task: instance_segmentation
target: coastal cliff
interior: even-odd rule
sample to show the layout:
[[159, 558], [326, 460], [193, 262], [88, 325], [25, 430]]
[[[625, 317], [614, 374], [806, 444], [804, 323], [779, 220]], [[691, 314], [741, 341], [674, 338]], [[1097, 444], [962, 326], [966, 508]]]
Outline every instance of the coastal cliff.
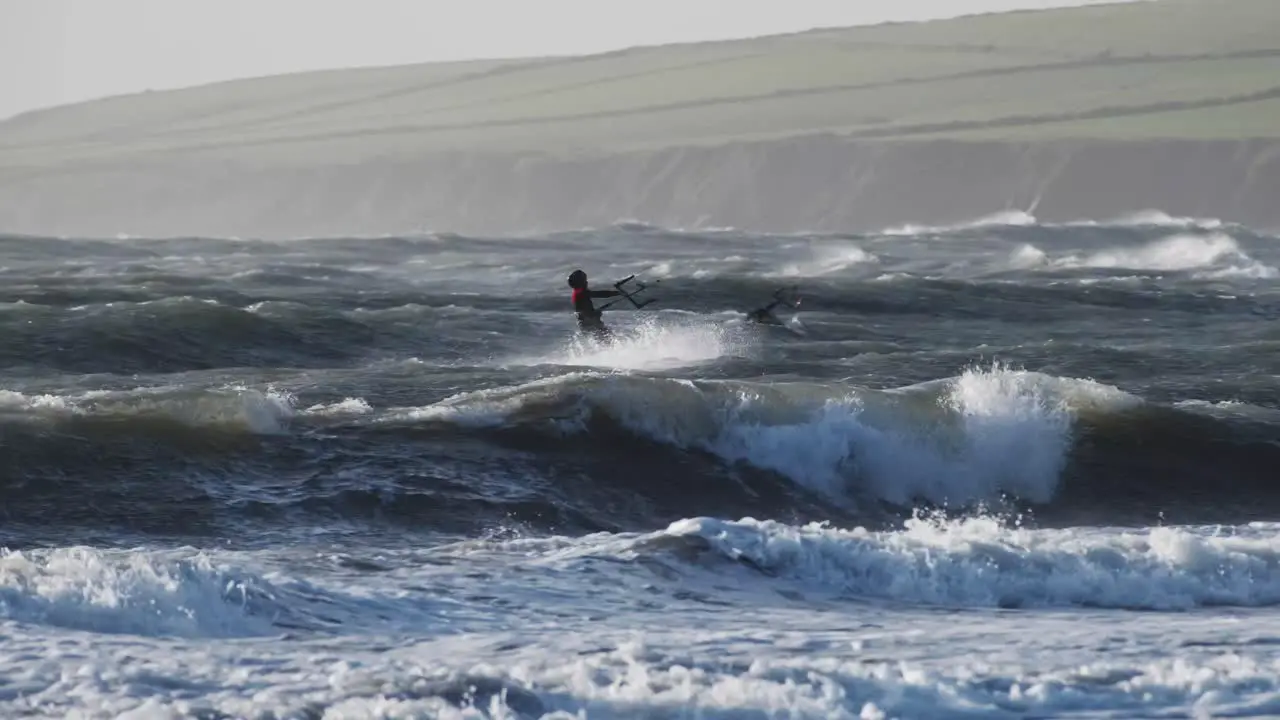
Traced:
[[671, 227], [731, 226], [749, 230], [859, 232], [906, 224], [952, 224], [1007, 210], [1027, 211], [1044, 222], [1101, 219], [1147, 210], [1239, 222], [1264, 229], [1280, 227], [1280, 5], [1260, 0], [1167, 0], [1063, 10], [997, 14], [933, 22], [828, 30], [748, 40], [643, 48], [580, 58], [543, 58], [309, 73], [126, 96], [35, 112], [0, 123], [0, 231], [32, 234], [297, 236], [370, 235], [431, 231], [514, 233], [604, 225], [625, 218]]

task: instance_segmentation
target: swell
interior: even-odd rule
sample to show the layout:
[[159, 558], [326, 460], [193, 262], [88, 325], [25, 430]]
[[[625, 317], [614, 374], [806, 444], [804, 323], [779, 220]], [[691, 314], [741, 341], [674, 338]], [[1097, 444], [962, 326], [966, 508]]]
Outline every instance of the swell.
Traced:
[[922, 506], [963, 513], [997, 508], [1026, 511], [1038, 523], [1243, 522], [1280, 512], [1272, 470], [1280, 460], [1280, 428], [1275, 417], [1258, 407], [1164, 406], [1094, 383], [997, 368], [887, 392], [834, 383], [754, 383], [579, 374], [459, 395], [422, 407], [374, 407], [359, 399], [302, 407], [291, 398], [244, 389], [124, 393], [106, 401], [9, 395], [0, 447], [9, 459], [2, 485], [10, 533], [26, 534], [72, 528], [128, 529], [136, 532], [210, 534], [252, 527], [349, 529], [472, 534], [512, 526], [539, 533], [642, 529], [696, 515], [893, 524]]
[[[0, 392], [5, 505], [11, 529], [122, 527], [148, 532], [216, 532], [227, 527], [378, 526], [468, 533], [506, 523], [544, 531], [636, 528], [693, 515], [889, 520], [922, 504], [965, 510], [1004, 502], [1033, 510], [1041, 522], [1236, 520], [1273, 514], [1279, 504], [1265, 473], [1277, 464], [1275, 420], [1260, 409], [1280, 398], [1266, 382], [1274, 337], [1263, 320], [1280, 312], [1270, 291], [1253, 283], [1273, 269], [1262, 236], [1218, 223], [1149, 216], [1127, 225], [1040, 226], [1030, 217], [1012, 216], [959, 228], [919, 229], [906, 236], [770, 237], [625, 226], [524, 241], [529, 258], [556, 266], [577, 250], [606, 267], [644, 265], [664, 277], [658, 325], [689, 315], [721, 316], [761, 304], [778, 284], [800, 282], [808, 335], [755, 346], [713, 333], [660, 334], [647, 346], [588, 356], [565, 351], [544, 312], [567, 317], [564, 295], [533, 285], [514, 289], [462, 263], [389, 274], [401, 263], [453, 253], [511, 254], [514, 242], [456, 237], [316, 240], [292, 244], [225, 240], [93, 241], [0, 238], [0, 364], [25, 376]], [[585, 374], [518, 383], [551, 365], [687, 373], [694, 364], [705, 377], [742, 373], [765, 379], [724, 380]], [[988, 352], [1040, 367], [1044, 375], [996, 369], [946, 376]], [[1254, 402], [1242, 415], [1170, 404], [1206, 395]], [[1144, 397], [1075, 378], [1099, 375]], [[302, 402], [265, 384], [278, 380], [311, 399]], [[379, 376], [369, 366], [385, 360], [398, 368]], [[197, 376], [133, 376], [207, 370]], [[725, 266], [725, 250], [744, 256]]]
[[450, 423], [400, 422], [396, 411], [377, 413], [361, 399], [302, 407], [288, 394], [240, 388], [146, 389], [75, 396], [0, 396], [0, 452], [8, 459], [0, 480], [9, 545], [19, 546], [76, 532], [138, 533], [169, 536], [224, 536], [251, 528], [286, 531], [322, 527], [331, 532], [378, 532], [476, 535], [501, 528], [573, 533], [644, 528], [679, 518], [689, 511], [764, 514], [792, 520], [850, 518], [849, 514], [767, 473], [727, 468], [711, 455], [684, 452], [598, 423], [596, 433], [550, 441], [543, 432], [516, 428], [479, 432]]
[[[155, 298], [155, 291], [105, 289], [106, 295], [82, 288], [63, 294], [9, 292], [8, 304], [0, 304], [0, 367], [32, 368], [71, 373], [163, 373], [235, 367], [342, 367], [375, 357], [432, 357], [460, 363], [492, 355], [499, 349], [544, 346], [548, 330], [567, 341], [572, 337], [572, 323], [561, 296], [515, 297], [476, 294], [463, 301], [450, 293], [386, 291], [310, 293], [293, 297], [223, 291]], [[1145, 328], [1181, 329], [1193, 316], [1211, 316], [1222, 330], [1228, 322], [1251, 323], [1280, 313], [1274, 297], [1214, 287], [1175, 287], [1139, 281], [1111, 284], [897, 276], [893, 281], [873, 282], [818, 279], [798, 284], [809, 339], [822, 342], [901, 341], [920, 330], [888, 328], [887, 323], [995, 321], [1023, 326], [1016, 331], [969, 329], [988, 343], [1001, 337], [1028, 342], [1061, 333], [1042, 322], [1049, 312], [1061, 323], [1091, 323], [1103, 312], [1117, 327], [1142, 322]], [[699, 282], [696, 286], [664, 285], [656, 322], [679, 325], [683, 316], [729, 328], [726, 313], [737, 315], [766, 303], [778, 286], [797, 283], [759, 278], [726, 278]], [[823, 360], [823, 346], [808, 348]], [[623, 323], [633, 320], [623, 309]]]
[[330, 367], [349, 364], [378, 355], [412, 357], [429, 348], [436, 355], [460, 360], [476, 344], [475, 335], [441, 339], [440, 331], [465, 322], [489, 325], [497, 321], [483, 308], [459, 309], [444, 296], [361, 297], [347, 308], [330, 300], [330, 307], [306, 299], [245, 302], [239, 305], [188, 296], [145, 301], [127, 300], [59, 308], [24, 301], [0, 308], [0, 331], [7, 340], [0, 348], [0, 367], [38, 368], [65, 373], [164, 373], [237, 367]]
[[1244, 406], [1226, 416], [1160, 405], [1146, 404], [1108, 413], [1089, 414], [1080, 420], [1066, 481], [1054, 501], [1051, 514], [1063, 524], [1096, 515], [1103, 505], [1134, 522], [1246, 522], [1272, 519], [1280, 508], [1280, 490], [1274, 483], [1274, 469], [1280, 460], [1280, 426], [1273, 411], [1258, 412], [1259, 408]]
[[1103, 384], [998, 368], [969, 371], [955, 378], [886, 391], [829, 383], [768, 383], [611, 378], [573, 379], [551, 393], [544, 386], [464, 395], [410, 415], [414, 421], [456, 423], [498, 438], [515, 436], [525, 448], [579, 437], [586, 448], [608, 436], [611, 454], [643, 459], [642, 446], [654, 441], [683, 452], [709, 454], [727, 465], [771, 473], [842, 508], [868, 513], [933, 506], [963, 512], [1000, 506], [1031, 511], [1036, 520], [1053, 525], [1078, 523], [1237, 522], [1272, 517], [1280, 508], [1271, 470], [1280, 457], [1280, 415], [1253, 405], [1168, 404], [1147, 401]]

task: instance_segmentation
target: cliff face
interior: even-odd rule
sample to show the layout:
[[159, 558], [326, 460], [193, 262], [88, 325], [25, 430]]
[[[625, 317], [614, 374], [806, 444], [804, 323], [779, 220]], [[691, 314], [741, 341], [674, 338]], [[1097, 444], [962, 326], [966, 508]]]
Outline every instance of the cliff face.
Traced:
[[907, 223], [944, 224], [962, 222], [1007, 209], [1027, 210], [1046, 222], [1109, 218], [1153, 208], [1177, 215], [1220, 218], [1264, 229], [1280, 227], [1280, 141], [1150, 141], [1022, 143], [939, 140], [907, 142], [850, 141], [827, 135], [765, 142], [665, 149], [571, 159], [525, 155], [446, 153], [362, 164], [245, 168], [203, 161], [149, 163], [0, 176], [0, 228], [10, 232], [69, 235], [197, 235], [266, 236], [371, 235], [440, 230], [470, 234], [511, 233], [605, 225], [625, 218], [673, 227], [728, 226], [761, 231], [869, 231]]
[[[506, 228], [562, 226], [567, 217], [576, 225], [595, 225], [626, 217], [669, 226], [727, 226], [770, 231], [868, 231], [906, 223], [946, 224], [967, 221], [1002, 210], [1025, 210], [1048, 222], [1107, 218], [1147, 209], [1159, 209], [1180, 215], [1221, 218], [1260, 227], [1280, 227], [1280, 141], [1165, 141], [1014, 144], [1006, 142], [935, 141], [876, 143], [818, 137], [766, 143], [663, 151], [594, 161], [526, 163], [483, 189], [507, 200], [496, 206], [455, 189], [433, 210], [456, 226], [495, 232]], [[467, 207], [480, 211], [459, 215]]]

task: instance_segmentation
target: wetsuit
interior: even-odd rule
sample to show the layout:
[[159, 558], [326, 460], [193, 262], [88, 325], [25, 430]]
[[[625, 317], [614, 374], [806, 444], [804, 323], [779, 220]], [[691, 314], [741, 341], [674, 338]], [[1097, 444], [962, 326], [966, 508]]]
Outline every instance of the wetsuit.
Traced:
[[594, 307], [592, 298], [604, 298], [620, 296], [622, 292], [615, 290], [591, 290], [587, 288], [575, 288], [572, 292], [572, 304], [577, 316], [579, 330], [592, 332], [598, 336], [608, 336], [610, 332], [601, 319], [601, 312]]

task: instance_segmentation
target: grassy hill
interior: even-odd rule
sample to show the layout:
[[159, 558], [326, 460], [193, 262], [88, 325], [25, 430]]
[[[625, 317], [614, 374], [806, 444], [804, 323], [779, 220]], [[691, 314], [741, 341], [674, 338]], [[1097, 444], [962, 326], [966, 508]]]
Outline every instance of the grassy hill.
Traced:
[[1161, 0], [1080, 8], [972, 16], [952, 20], [827, 30], [746, 40], [640, 48], [586, 57], [452, 63], [281, 76], [121, 97], [33, 113], [0, 124], [0, 157], [21, 164], [210, 150], [272, 162], [308, 163], [318, 152], [339, 162], [443, 150], [564, 152], [638, 149], [829, 133], [879, 140], [925, 138], [1049, 140], [1054, 139], [1215, 139], [1280, 136], [1280, 3], [1273, 0]]
[[131, 95], [31, 113], [0, 124], [0, 231], [54, 234], [301, 236], [413, 232], [428, 228], [470, 233], [502, 233], [599, 225], [627, 217], [679, 228], [712, 225], [790, 232], [796, 229], [857, 232], [907, 223], [948, 224], [1016, 208], [1048, 221], [1110, 218], [1142, 210], [1227, 219], [1267, 229], [1280, 223], [1280, 0], [1158, 0], [811, 32], [734, 41], [646, 47], [591, 56], [467, 62], [306, 73]]

